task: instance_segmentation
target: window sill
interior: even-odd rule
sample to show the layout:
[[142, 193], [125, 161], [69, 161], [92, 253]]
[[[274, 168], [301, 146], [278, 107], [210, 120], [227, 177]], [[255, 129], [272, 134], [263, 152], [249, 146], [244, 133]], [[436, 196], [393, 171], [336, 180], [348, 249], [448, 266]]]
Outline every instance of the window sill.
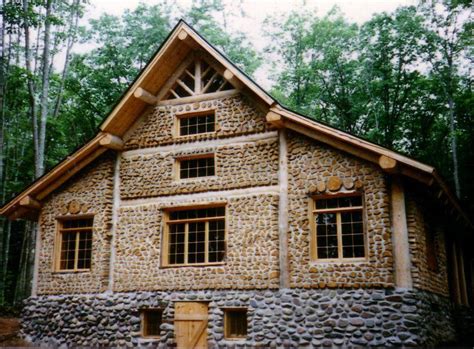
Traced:
[[175, 268], [179, 268], [196, 267], [200, 268], [211, 267], [215, 267], [224, 266], [227, 264], [224, 262], [220, 262], [216, 263], [198, 264], [193, 264], [167, 265], [163, 265], [160, 267], [164, 269]]
[[53, 274], [74, 274], [83, 273], [87, 273], [91, 272], [91, 269], [84, 269], [82, 270], [55, 270], [54, 269]]
[[172, 182], [175, 184], [184, 184], [189, 182], [193, 182], [205, 180], [215, 180], [219, 178], [217, 175], [212, 175], [214, 176], [205, 176], [188, 178], [180, 179], [176, 179]]
[[368, 263], [368, 259], [366, 258], [349, 258], [347, 259], [327, 259], [312, 260], [310, 264], [313, 265], [325, 265], [344, 264], [361, 264]]

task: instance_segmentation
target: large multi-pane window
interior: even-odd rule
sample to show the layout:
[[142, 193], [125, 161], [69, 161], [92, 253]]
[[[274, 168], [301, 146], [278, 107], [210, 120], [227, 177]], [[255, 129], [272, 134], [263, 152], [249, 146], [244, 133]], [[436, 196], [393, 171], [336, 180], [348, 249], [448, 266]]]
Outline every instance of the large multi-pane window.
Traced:
[[184, 210], [168, 211], [168, 217], [165, 241], [165, 259], [164, 261], [166, 265], [192, 265], [221, 263], [224, 259], [226, 246], [225, 241], [225, 206]]
[[215, 115], [214, 111], [203, 114], [187, 116], [181, 116], [178, 118], [179, 132], [179, 136], [187, 136], [191, 135], [207, 133], [211, 133], [215, 131]]
[[315, 199], [313, 212], [315, 231], [315, 258], [321, 260], [340, 260], [350, 258], [365, 258], [366, 253], [365, 242], [363, 216], [362, 195], [353, 195], [351, 196], [342, 196], [330, 198], [324, 197]]
[[179, 179], [184, 179], [200, 177], [215, 176], [215, 159], [213, 154], [208, 155], [200, 156], [190, 158], [182, 159], [178, 159], [179, 169]]
[[92, 236], [93, 218], [83, 218], [79, 219], [67, 219], [58, 221], [59, 225], [59, 250], [57, 264], [58, 271], [78, 271], [89, 270], [91, 267], [92, 243]]

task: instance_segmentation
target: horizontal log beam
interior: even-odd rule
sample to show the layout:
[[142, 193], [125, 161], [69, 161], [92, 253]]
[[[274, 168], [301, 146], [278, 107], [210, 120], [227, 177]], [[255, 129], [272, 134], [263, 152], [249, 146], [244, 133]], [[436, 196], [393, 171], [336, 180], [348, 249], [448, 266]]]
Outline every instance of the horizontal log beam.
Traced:
[[284, 127], [284, 123], [283, 118], [281, 115], [271, 111], [267, 113], [266, 117], [266, 121], [275, 126], [278, 128], [280, 128]]
[[20, 205], [21, 206], [29, 209], [40, 210], [42, 206], [42, 204], [38, 201], [29, 195], [27, 195], [21, 199], [19, 203]]
[[235, 76], [229, 69], [226, 69], [223, 74], [223, 77], [237, 89], [241, 90], [243, 87], [243, 85]]
[[181, 30], [178, 35], [178, 37], [181, 41], [185, 40], [188, 36], [188, 34], [185, 30]]
[[396, 173], [398, 170], [398, 164], [397, 160], [394, 159], [385, 155], [381, 155], [378, 162], [379, 162], [380, 167], [386, 172], [391, 173]]
[[138, 87], [134, 92], [134, 96], [139, 99], [147, 103], [152, 105], [157, 103], [158, 102], [158, 98], [146, 90], [140, 87]]
[[120, 137], [108, 133], [99, 141], [100, 145], [109, 149], [110, 149], [118, 151], [122, 150], [124, 146], [124, 142], [123, 141]]

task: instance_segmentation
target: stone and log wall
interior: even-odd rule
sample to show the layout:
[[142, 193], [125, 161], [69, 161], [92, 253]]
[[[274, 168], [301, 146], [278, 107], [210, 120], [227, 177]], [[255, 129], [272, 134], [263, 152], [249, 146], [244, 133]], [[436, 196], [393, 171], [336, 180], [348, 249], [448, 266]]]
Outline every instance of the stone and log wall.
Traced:
[[[54, 346], [146, 346], [166, 348], [174, 346], [174, 302], [183, 301], [206, 302], [209, 307], [209, 318], [207, 330], [208, 343], [211, 348], [224, 347], [242, 348], [249, 347], [275, 348], [279, 347], [300, 348], [341, 346], [427, 346], [455, 340], [455, 331], [449, 303], [445, 298], [421, 291], [393, 290], [325, 290], [287, 289], [278, 291], [243, 291], [151, 292], [123, 293], [92, 295], [39, 296], [28, 300], [23, 313], [23, 332], [32, 343]], [[223, 308], [247, 307], [248, 335], [244, 340], [225, 340], [223, 330]], [[140, 309], [157, 308], [163, 309], [163, 321], [160, 338], [151, 339], [141, 337], [140, 324]]]
[[[446, 249], [445, 232], [440, 224], [435, 224], [436, 220], [433, 214], [426, 211], [423, 206], [414, 196], [409, 194], [406, 201], [407, 209], [407, 218], [410, 246], [410, 251], [412, 267], [411, 271], [414, 285], [414, 287], [433, 292], [445, 296], [449, 296], [448, 277], [448, 263], [446, 253]], [[436, 258], [436, 269], [430, 269], [428, 264], [427, 239], [427, 229], [431, 229], [431, 233], [434, 234], [434, 246]]]
[[[113, 173], [115, 156], [111, 153], [105, 153], [84, 169], [80, 174], [75, 176], [67, 182], [46, 200], [42, 208], [39, 222], [41, 238], [41, 247], [39, 253], [38, 294], [58, 294], [102, 292], [108, 288], [108, 282], [110, 255], [110, 230], [112, 217]], [[79, 272], [62, 272], [56, 271], [54, 266], [55, 252], [58, 224], [57, 219], [77, 216], [78, 215], [89, 215], [94, 217], [93, 222], [92, 265], [91, 271]]]
[[[347, 288], [394, 287], [389, 195], [386, 178], [381, 170], [375, 165], [346, 154], [298, 134], [292, 132], [288, 134], [289, 210], [289, 219], [290, 231], [289, 235], [290, 273], [292, 287], [335, 288]], [[353, 191], [362, 193], [364, 208], [364, 223], [366, 236], [367, 254], [366, 261], [358, 262], [345, 261], [333, 263], [312, 260], [310, 252], [312, 242], [309, 214], [311, 200], [319, 195], [352, 193]]]
[[[114, 277], [115, 291], [211, 289], [279, 288], [278, 241], [278, 197], [276, 193], [255, 195], [234, 192], [226, 195], [191, 200], [187, 198], [164, 200], [151, 204], [132, 205], [120, 208], [116, 245], [116, 257]], [[224, 263], [216, 266], [162, 267], [162, 248], [161, 243], [164, 228], [162, 208], [179, 207], [196, 204], [215, 204], [224, 203], [226, 207], [227, 242]]]

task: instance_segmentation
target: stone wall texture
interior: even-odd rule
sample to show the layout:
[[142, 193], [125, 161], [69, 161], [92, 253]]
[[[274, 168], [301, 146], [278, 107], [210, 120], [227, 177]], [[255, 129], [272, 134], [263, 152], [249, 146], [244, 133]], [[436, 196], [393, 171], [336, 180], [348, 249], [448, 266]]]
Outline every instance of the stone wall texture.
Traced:
[[[393, 268], [389, 194], [385, 176], [375, 165], [348, 155], [295, 133], [288, 133], [289, 213], [289, 243], [291, 287], [333, 287], [393, 287]], [[342, 262], [332, 263], [311, 260], [310, 245], [315, 243], [311, 238], [311, 231], [308, 210], [312, 195], [350, 193], [355, 191], [363, 192], [364, 204], [366, 241], [368, 248], [368, 254], [365, 262]], [[327, 180], [332, 177], [337, 177], [343, 184], [339, 190], [330, 191]]]
[[[167, 195], [219, 190], [224, 190], [249, 187], [274, 185], [278, 184], [278, 138], [271, 138], [247, 143], [219, 146], [197, 147], [191, 150], [183, 151], [159, 152], [151, 154], [142, 154], [127, 156], [122, 159], [120, 172], [121, 182], [121, 199], [129, 199]], [[177, 159], [189, 156], [211, 153], [215, 155], [215, 176], [184, 179], [179, 179], [174, 169]]]
[[[279, 283], [278, 246], [278, 195], [252, 195], [248, 196], [214, 198], [203, 201], [210, 204], [217, 203], [226, 203], [227, 247], [224, 264], [217, 266], [171, 267], [162, 267], [161, 256], [162, 252], [161, 243], [164, 228], [162, 208], [194, 204], [188, 200], [174, 201], [164, 201], [158, 204], [140, 205], [121, 208], [120, 212], [116, 242], [116, 256], [114, 282], [116, 291], [142, 290], [225, 289], [260, 288], [277, 288]], [[200, 205], [204, 202], [199, 200]]]
[[[132, 149], [154, 147], [169, 144], [185, 143], [190, 141], [212, 139], [236, 136], [267, 131], [269, 127], [265, 120], [265, 113], [257, 108], [249, 99], [242, 95], [174, 106], [157, 106], [148, 111], [134, 127], [130, 130], [126, 139], [125, 149], [128, 150]], [[206, 111], [207, 110], [215, 110], [217, 123], [216, 132], [214, 133], [181, 137], [176, 137], [175, 132], [175, 123], [176, 115], [181, 115], [187, 113]]]
[[[442, 228], [434, 223], [434, 217], [424, 210], [422, 204], [415, 199], [412, 194], [407, 196], [407, 220], [409, 236], [412, 268], [412, 276], [415, 287], [437, 293], [449, 297], [448, 275], [445, 237], [445, 233]], [[427, 225], [431, 226], [435, 235], [435, 245], [437, 265], [436, 270], [430, 270], [428, 266], [426, 234]]]
[[[109, 153], [105, 153], [72, 179], [67, 182], [44, 202], [40, 217], [41, 246], [39, 259], [38, 294], [79, 293], [101, 292], [107, 289], [108, 283], [110, 252], [110, 230], [112, 215], [113, 175], [114, 162], [115, 156]], [[75, 216], [79, 214], [86, 215], [92, 215], [94, 219], [93, 223], [92, 266], [91, 270], [86, 272], [56, 272], [53, 265], [55, 254], [54, 249], [56, 244], [55, 240], [57, 235], [57, 217]]]
[[[207, 330], [208, 343], [210, 348], [225, 347], [241, 348], [250, 347], [272, 348], [283, 347], [300, 348], [341, 346], [427, 346], [439, 343], [445, 343], [455, 339], [455, 331], [449, 303], [446, 299], [426, 292], [399, 290], [316, 290], [295, 289], [275, 291], [223, 291], [123, 293], [91, 295], [42, 296], [28, 299], [23, 312], [23, 334], [36, 344], [55, 346], [148, 346], [165, 348], [174, 346], [174, 303], [178, 301], [207, 302], [209, 309], [209, 318]], [[248, 334], [245, 339], [237, 341], [225, 340], [223, 333], [223, 309], [231, 307], [247, 307]], [[159, 339], [141, 338], [140, 333], [140, 309], [157, 308], [163, 309], [163, 322]]]

